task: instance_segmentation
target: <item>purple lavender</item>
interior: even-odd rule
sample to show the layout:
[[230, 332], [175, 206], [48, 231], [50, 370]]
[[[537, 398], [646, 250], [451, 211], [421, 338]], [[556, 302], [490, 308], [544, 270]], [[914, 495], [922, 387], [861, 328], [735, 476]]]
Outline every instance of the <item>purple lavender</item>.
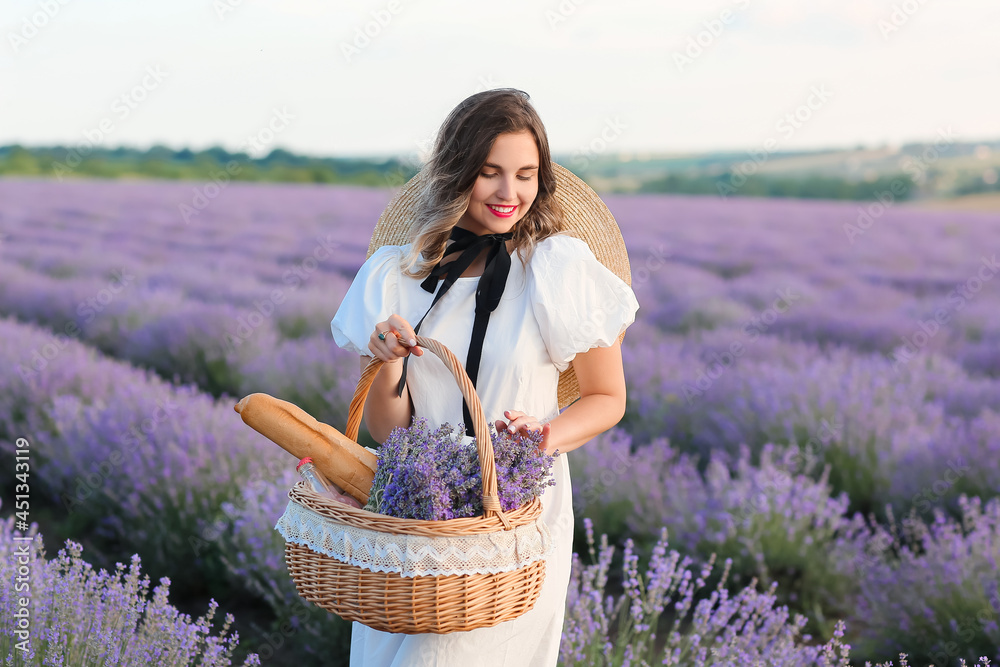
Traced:
[[[705, 331], [698, 342], [668, 337], [639, 324], [629, 332], [635, 345], [622, 349], [631, 404], [622, 425], [638, 444], [666, 437], [680, 451], [697, 455], [703, 463], [713, 452], [728, 451], [735, 457], [743, 443], [756, 455], [765, 444], [798, 444], [831, 465], [830, 482], [836, 492], [847, 491], [853, 511], [881, 511], [889, 502], [900, 512], [915, 506], [928, 517], [932, 507], [947, 507], [955, 514], [960, 493], [989, 497], [1000, 492], [1000, 438], [996, 435], [1000, 416], [1000, 381], [971, 375], [950, 359], [933, 353], [894, 372], [892, 361], [875, 354], [862, 354], [839, 345], [824, 349], [814, 344], [762, 336], [751, 345], [738, 330]], [[720, 371], [709, 360], [733, 341], [744, 341], [747, 350], [734, 367]], [[649, 358], [668, 359], [665, 363], [651, 364]], [[716, 378], [703, 376], [708, 367]]]
[[[178, 562], [192, 562], [199, 567], [176, 572], [175, 589], [198, 584], [201, 577], [224, 574], [219, 559], [220, 537], [228, 533], [234, 517], [223, 512], [224, 503], [238, 500], [244, 485], [270, 482], [295, 463], [286, 453], [245, 425], [233, 411], [233, 401], [216, 401], [191, 386], [176, 387], [147, 372], [106, 357], [71, 339], [42, 370], [23, 379], [15, 372], [0, 375], [0, 440], [27, 433], [36, 444], [32, 460], [32, 492], [45, 499], [73, 524], [87, 528], [98, 545], [115, 544], [142, 554], [148, 570], [159, 573], [174, 571]], [[0, 365], [13, 369], [31, 353], [52, 342], [51, 334], [32, 326], [0, 318]], [[95, 555], [103, 565], [110, 565], [116, 553]], [[3, 450], [0, 460], [10, 460]], [[3, 488], [13, 480], [0, 481]]]
[[[699, 570], [691, 570], [692, 561], [673, 550], [668, 552], [667, 530], [662, 530], [643, 574], [631, 540], [626, 541], [622, 561], [622, 593], [618, 596], [607, 593], [610, 570], [615, 549], [608, 544], [607, 536], [602, 534], [599, 549], [595, 550], [593, 526], [589, 519], [583, 519], [591, 563], [586, 565], [574, 554], [560, 654], [561, 667], [621, 667], [658, 664], [697, 667], [742, 667], [746, 665], [766, 665], [770, 667], [850, 667], [851, 645], [844, 640], [847, 627], [843, 620], [837, 622], [829, 640], [821, 644], [803, 632], [807, 618], [776, 604], [775, 583], [762, 593], [753, 581], [733, 595], [725, 586], [732, 561], [726, 560], [720, 580], [713, 591], [705, 589], [715, 567], [714, 555]], [[975, 665], [989, 667], [990, 659], [983, 656]], [[901, 653], [901, 667], [909, 665], [906, 654]], [[875, 667], [893, 667], [890, 660]]]
[[962, 514], [961, 521], [948, 517], [939, 509], [929, 524], [909, 515], [902, 520], [902, 527], [875, 525], [861, 531], [870, 545], [861, 558], [841, 561], [840, 568], [861, 581], [850, 617], [857, 620], [859, 646], [872, 654], [891, 655], [905, 649], [913, 658], [941, 665], [954, 664], [960, 657], [971, 661], [983, 655], [1000, 662], [1000, 497], [984, 503], [978, 498], [965, 498], [960, 499]]
[[[475, 443], [464, 441], [464, 423], [454, 427], [447, 423], [432, 432], [425, 418], [415, 418], [410, 428], [395, 428], [379, 450], [379, 462], [366, 509], [400, 518], [439, 520], [477, 516], [483, 514], [481, 473]], [[524, 435], [497, 434], [491, 423], [499, 496], [502, 510], [510, 511], [541, 495], [545, 488], [553, 483], [550, 473], [554, 457], [546, 455], [539, 450], [542, 434], [534, 432]]]
[[[641, 575], [631, 540], [625, 543], [622, 570], [623, 593], [615, 598], [606, 591], [614, 547], [609, 546], [605, 534], [595, 554], [592, 523], [587, 519], [583, 520], [592, 562], [587, 566], [574, 554], [564, 633], [560, 649], [561, 665], [573, 666], [645, 664], [686, 665], [735, 665], [762, 664], [777, 666], [847, 665], [848, 647], [842, 643], [843, 625], [839, 623], [835, 637], [819, 647], [801, 632], [807, 620], [801, 616], [790, 618], [787, 609], [775, 606], [774, 586], [766, 593], [757, 592], [754, 582], [732, 597], [724, 585], [731, 564], [727, 560], [720, 584], [704, 598], [702, 592], [714, 568], [714, 557], [693, 573], [690, 559], [668, 550], [665, 528], [656, 543], [645, 573]], [[656, 638], [665, 627], [665, 642], [660, 649]]]
[[[165, 577], [150, 591], [150, 577], [141, 574], [139, 556], [134, 554], [128, 567], [118, 562], [114, 571], [96, 571], [82, 557], [82, 547], [69, 539], [53, 561], [45, 560], [36, 523], [27, 534], [34, 540], [29, 542], [30, 606], [22, 607], [13, 585], [18, 566], [25, 563], [19, 550], [27, 543], [14, 540], [14, 517], [0, 521], [0, 577], [6, 584], [0, 588], [0, 652], [5, 664], [16, 666], [118, 664], [221, 667], [231, 665], [231, 656], [239, 641], [238, 633], [228, 634], [234, 619], [228, 613], [217, 635], [213, 634], [213, 619], [219, 603], [211, 599], [207, 613], [197, 619], [181, 613], [168, 602], [170, 580]], [[15, 632], [17, 622], [15, 614], [26, 607], [30, 613], [30, 632], [22, 641]], [[257, 654], [250, 654], [244, 663], [245, 667], [261, 664]]]
[[706, 563], [714, 554], [732, 561], [732, 583], [742, 585], [755, 578], [765, 586], [779, 581], [782, 601], [813, 612], [821, 608], [829, 618], [843, 611], [843, 599], [853, 591], [852, 577], [837, 571], [836, 558], [854, 558], [864, 547], [863, 539], [847, 540], [842, 534], [848, 525], [846, 494], [833, 495], [825, 471], [816, 480], [805, 473], [810, 464], [797, 448], [764, 445], [758, 465], [753, 464], [749, 448], [744, 446], [734, 461], [725, 452], [716, 452], [702, 472], [695, 457], [679, 452], [663, 439], [633, 449], [630, 436], [616, 427], [570, 454], [575, 512], [596, 520], [602, 532], [610, 532], [618, 540], [631, 539], [646, 550], [657, 540], [661, 527], [669, 529], [675, 547], [698, 563]]

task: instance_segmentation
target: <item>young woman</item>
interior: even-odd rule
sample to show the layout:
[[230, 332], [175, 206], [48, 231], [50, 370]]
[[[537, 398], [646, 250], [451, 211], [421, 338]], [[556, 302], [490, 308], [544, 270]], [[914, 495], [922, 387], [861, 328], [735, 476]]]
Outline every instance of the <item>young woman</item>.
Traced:
[[[500, 429], [541, 431], [546, 452], [558, 455], [552, 470], [556, 482], [542, 495], [543, 514], [556, 546], [548, 560], [542, 593], [531, 611], [493, 627], [457, 633], [410, 635], [383, 633], [354, 622], [351, 649], [351, 666], [452, 665], [466, 667], [479, 665], [519, 667], [552, 666], [557, 662], [571, 562], [574, 520], [567, 454], [616, 424], [625, 413], [626, 395], [619, 336], [633, 321], [638, 304], [629, 285], [598, 261], [585, 241], [570, 234], [555, 196], [557, 181], [544, 128], [526, 93], [508, 88], [477, 93], [460, 103], [445, 120], [424, 173], [426, 185], [418, 199], [407, 245], [384, 245], [374, 251], [359, 271], [330, 325], [337, 345], [360, 353], [362, 370], [374, 355], [386, 362], [375, 378], [364, 407], [364, 421], [373, 438], [383, 442], [394, 427], [409, 427], [414, 416], [427, 418], [431, 425], [464, 423], [472, 436], [468, 409], [453, 377], [439, 360], [416, 345], [416, 333], [442, 341], [465, 365], [487, 417]], [[557, 387], [561, 375], [572, 363], [581, 396], [560, 414]]]

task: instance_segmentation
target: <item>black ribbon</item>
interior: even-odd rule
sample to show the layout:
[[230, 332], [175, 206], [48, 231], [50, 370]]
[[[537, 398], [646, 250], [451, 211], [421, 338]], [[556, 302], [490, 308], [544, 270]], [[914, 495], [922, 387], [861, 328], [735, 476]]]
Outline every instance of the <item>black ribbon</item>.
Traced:
[[[454, 242], [446, 248], [446, 254], [461, 253], [458, 258], [443, 265], [439, 262], [420, 286], [428, 292], [433, 293], [439, 279], [444, 278], [427, 312], [432, 308], [478, 256], [484, 247], [489, 247], [484, 270], [477, 285], [475, 319], [465, 368], [475, 388], [481, 359], [482, 348], [491, 312], [498, 306], [506, 284], [512, 259], [506, 249], [505, 242], [513, 237], [513, 232], [479, 235], [459, 227], [453, 227], [449, 237]], [[474, 436], [473, 424], [468, 405], [463, 396], [463, 409], [467, 435]], [[400, 381], [397, 390], [397, 396], [401, 396], [406, 380], [408, 356], [404, 358]], [[427, 313], [425, 314], [413, 329], [416, 335]]]

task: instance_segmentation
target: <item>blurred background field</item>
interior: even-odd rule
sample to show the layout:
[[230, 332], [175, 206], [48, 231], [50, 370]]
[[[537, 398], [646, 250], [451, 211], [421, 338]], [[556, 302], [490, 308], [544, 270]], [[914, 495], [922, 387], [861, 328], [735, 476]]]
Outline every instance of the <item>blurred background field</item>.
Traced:
[[[671, 546], [699, 568], [713, 555], [733, 562], [726, 584], [734, 592], [777, 584], [775, 603], [806, 615], [808, 632], [825, 642], [842, 619], [855, 656], [884, 660], [903, 650], [928, 660], [947, 638], [963, 639], [961, 657], [995, 656], [997, 622], [975, 620], [992, 607], [1000, 536], [1000, 296], [995, 279], [1000, 233], [995, 214], [889, 206], [860, 234], [848, 231], [871, 203], [610, 193], [603, 196], [624, 231], [640, 312], [623, 345], [630, 404], [624, 422], [572, 454], [578, 548], [586, 554], [584, 518], [620, 548], [630, 539], [638, 556], [649, 558], [664, 526]], [[94, 564], [105, 568], [139, 553], [145, 573], [171, 578], [171, 600], [194, 616], [214, 597], [245, 638], [237, 649], [288, 660], [344, 653], [349, 630], [336, 617], [299, 605], [283, 562], [283, 543], [273, 528], [294, 477], [294, 460], [242, 423], [231, 407], [243, 395], [260, 390], [297, 403], [323, 421], [342, 428], [358, 373], [357, 359], [335, 347], [328, 322], [366, 253], [371, 231], [392, 190], [330, 185], [229, 183], [189, 221], [178, 208], [205, 186], [198, 182], [8, 179], [0, 181], [0, 308], [5, 369], [0, 395], [0, 438], [9, 467], [15, 438], [31, 438], [33, 511], [52, 555], [71, 537]], [[567, 637], [585, 645], [583, 625], [567, 625]], [[3, 480], [3, 498], [13, 497], [12, 481]], [[596, 613], [580, 606], [570, 619]], [[614, 574], [608, 590], [624, 590]]]

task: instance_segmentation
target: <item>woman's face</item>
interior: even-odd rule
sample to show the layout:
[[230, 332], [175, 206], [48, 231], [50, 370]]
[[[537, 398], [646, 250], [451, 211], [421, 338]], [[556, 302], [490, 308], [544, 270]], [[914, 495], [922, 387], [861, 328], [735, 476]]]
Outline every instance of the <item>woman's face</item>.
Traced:
[[538, 192], [539, 153], [533, 134], [527, 130], [498, 135], [485, 163], [481, 169], [475, 183], [467, 210], [456, 225], [479, 235], [508, 232], [527, 213]]

